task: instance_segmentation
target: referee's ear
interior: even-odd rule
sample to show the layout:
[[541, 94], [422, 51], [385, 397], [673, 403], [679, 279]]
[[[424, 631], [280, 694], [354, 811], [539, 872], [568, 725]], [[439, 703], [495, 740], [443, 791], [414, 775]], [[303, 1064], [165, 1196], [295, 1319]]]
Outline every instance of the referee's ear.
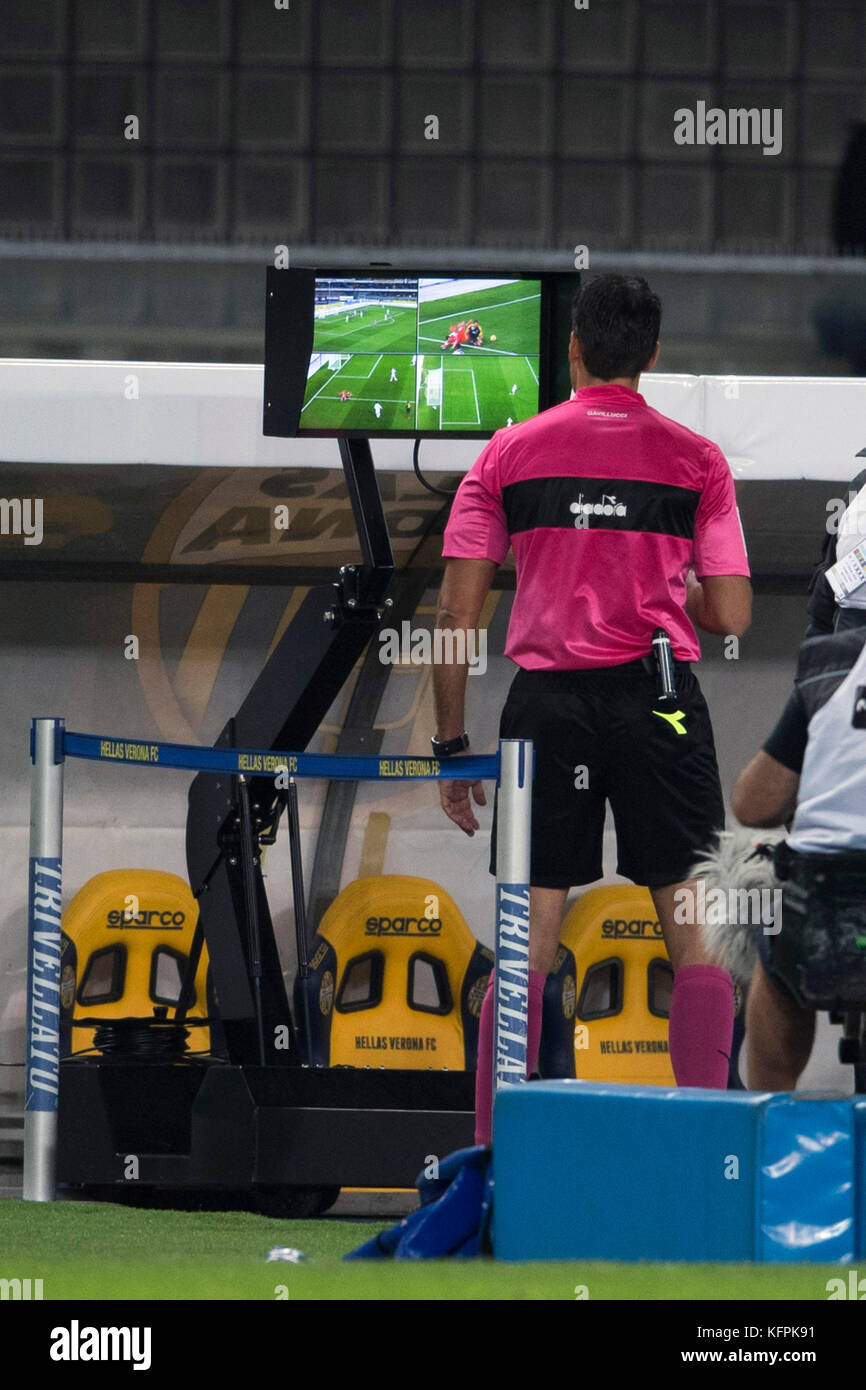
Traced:
[[570, 333], [568, 353], [569, 374], [572, 386], [573, 394], [577, 391], [579, 383], [579, 371], [581, 363], [581, 353], [579, 341], [573, 331]]
[[651, 371], [656, 364], [659, 356], [660, 344], [657, 340], [653, 353], [646, 366], [643, 370], [646, 371]]

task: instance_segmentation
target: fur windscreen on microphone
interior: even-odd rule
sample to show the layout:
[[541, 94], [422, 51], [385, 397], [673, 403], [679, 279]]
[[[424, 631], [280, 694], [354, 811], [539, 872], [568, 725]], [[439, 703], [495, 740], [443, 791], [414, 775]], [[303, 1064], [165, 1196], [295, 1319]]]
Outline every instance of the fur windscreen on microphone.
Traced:
[[746, 982], [751, 978], [757, 956], [757, 938], [772, 921], [772, 905], [778, 902], [775, 892], [781, 886], [774, 869], [773, 848], [784, 836], [784, 832], [738, 827], [732, 831], [719, 832], [714, 842], [691, 868], [689, 877], [699, 880], [697, 910], [692, 919], [699, 925], [704, 948], [708, 956], [737, 979]]

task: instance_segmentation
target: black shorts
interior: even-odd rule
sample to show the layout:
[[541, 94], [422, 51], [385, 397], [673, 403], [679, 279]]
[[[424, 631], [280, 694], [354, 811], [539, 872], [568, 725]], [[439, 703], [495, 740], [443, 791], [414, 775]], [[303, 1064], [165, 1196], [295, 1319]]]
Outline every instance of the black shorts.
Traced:
[[[692, 863], [724, 824], [724, 808], [709, 714], [697, 680], [688, 663], [674, 663], [678, 700], [671, 712], [681, 718], [663, 718], [658, 712], [655, 677], [640, 660], [616, 667], [575, 671], [520, 670], [512, 683], [500, 721], [500, 738], [532, 739], [536, 753], [532, 800], [531, 884], [538, 887], [567, 888], [597, 881], [603, 876], [602, 845], [606, 802], [610, 802], [616, 829], [619, 874], [642, 886], [663, 886], [687, 880]], [[495, 806], [490, 865], [495, 874], [496, 814]]]

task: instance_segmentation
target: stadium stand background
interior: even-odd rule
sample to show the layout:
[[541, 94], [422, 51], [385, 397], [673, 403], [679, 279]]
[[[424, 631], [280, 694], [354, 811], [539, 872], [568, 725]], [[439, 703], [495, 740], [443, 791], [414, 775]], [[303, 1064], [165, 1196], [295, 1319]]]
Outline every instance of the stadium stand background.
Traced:
[[[654, 254], [829, 254], [833, 187], [852, 124], [863, 118], [866, 13], [858, 0], [762, 0], [605, 0], [582, 12], [564, 0], [293, 0], [289, 12], [261, 0], [40, 0], [4, 0], [0, 17], [0, 355], [259, 361], [262, 329], [261, 262], [268, 248], [286, 243], [301, 264], [314, 248], [497, 248], [566, 266], [570, 246], [587, 244], [600, 265], [609, 253]], [[780, 284], [767, 272], [724, 275], [693, 261], [688, 277], [656, 267], [655, 282], [666, 304], [665, 370], [838, 373], [840, 364], [818, 352], [810, 312], [835, 281], [813, 268]], [[721, 106], [782, 108], [783, 148], [775, 157], [754, 146], [681, 147], [672, 142], [672, 111], [700, 100]], [[124, 139], [124, 115], [139, 118], [139, 139]], [[428, 114], [439, 117], [439, 140], [424, 138]]]

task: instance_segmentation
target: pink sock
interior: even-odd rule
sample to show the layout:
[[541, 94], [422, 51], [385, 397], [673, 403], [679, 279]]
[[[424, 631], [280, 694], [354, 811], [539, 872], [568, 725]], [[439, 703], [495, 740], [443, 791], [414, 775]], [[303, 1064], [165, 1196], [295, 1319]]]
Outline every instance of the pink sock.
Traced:
[[[476, 1121], [475, 1144], [487, 1144], [491, 1142], [492, 1121], [494, 1002], [494, 975], [492, 972], [480, 1015], [476, 1084]], [[543, 974], [530, 970], [529, 977], [527, 1056], [527, 1075], [531, 1074], [536, 1066], [541, 1035], [543, 994], [546, 978]]]
[[696, 964], [680, 968], [675, 974], [669, 1022], [669, 1044], [671, 1061], [678, 1087], [727, 1088], [733, 1029], [733, 990], [731, 976], [718, 966]]

